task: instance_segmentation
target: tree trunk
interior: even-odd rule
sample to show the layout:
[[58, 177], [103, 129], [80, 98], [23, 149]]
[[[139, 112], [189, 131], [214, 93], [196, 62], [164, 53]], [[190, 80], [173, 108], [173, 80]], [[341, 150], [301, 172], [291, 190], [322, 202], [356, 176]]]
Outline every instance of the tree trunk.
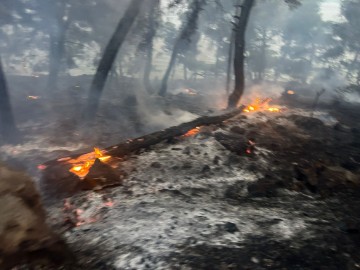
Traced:
[[159, 93], [160, 96], [165, 96], [167, 91], [167, 85], [173, 68], [175, 64], [178, 52], [179, 49], [175, 46], [172, 53], [171, 58], [164, 76], [162, 80], [161, 87]]
[[20, 138], [18, 130], [17, 130], [12, 110], [10, 102], [10, 98], [8, 92], [7, 86], [6, 79], [2, 66], [1, 59], [0, 60], [0, 134], [5, 142], [14, 144], [19, 142]]
[[187, 75], [187, 68], [185, 63], [183, 63], [183, 71], [184, 81], [187, 81], [188, 77], [187, 79], [188, 76]]
[[203, 6], [206, 2], [203, 0], [194, 0], [192, 10], [189, 15], [187, 20], [178, 37], [174, 46], [170, 60], [166, 71], [162, 81], [159, 93], [160, 96], [165, 96], [167, 91], [167, 86], [170, 75], [176, 61], [178, 54], [180, 50], [185, 51], [185, 47], [187, 42], [191, 42], [191, 36], [195, 33], [197, 26], [198, 19]]
[[232, 64], [234, 53], [234, 44], [235, 34], [234, 30], [233, 30], [231, 35], [229, 47], [228, 60], [227, 70], [226, 87], [226, 96], [228, 99], [230, 91], [231, 78], [232, 74], [231, 75], [232, 69]]
[[242, 6], [241, 14], [236, 25], [235, 32], [235, 48], [234, 67], [235, 81], [235, 85], [233, 93], [229, 96], [228, 103], [228, 108], [233, 108], [237, 106], [243, 94], [245, 86], [244, 62], [245, 58], [244, 54], [245, 50], [245, 36], [247, 25], [251, 10], [254, 4], [254, 0], [245, 0]]
[[156, 12], [158, 9], [160, 4], [160, 0], [154, 0], [150, 2], [151, 5], [149, 13], [148, 32], [146, 36], [146, 58], [145, 65], [143, 82], [146, 89], [148, 93], [152, 93], [153, 89], [151, 85], [150, 76], [152, 68], [153, 52], [153, 44], [154, 38], [156, 34], [156, 20], [155, 16]]
[[64, 57], [65, 49], [65, 45], [66, 33], [69, 27], [70, 23], [70, 19], [68, 18], [64, 21], [65, 12], [66, 14], [65, 8], [65, 4], [61, 4], [61, 11], [56, 10], [55, 12], [57, 12], [56, 17], [57, 17], [50, 33], [50, 40], [49, 63], [49, 72], [47, 86], [47, 90], [55, 91], [57, 88], [57, 83], [62, 61]]
[[85, 110], [84, 119], [90, 121], [94, 119], [96, 115], [98, 108], [102, 92], [103, 91], [108, 74], [113, 64], [117, 54], [124, 41], [140, 10], [141, 5], [146, 1], [143, 0], [132, 0], [123, 17], [120, 21], [113, 35], [110, 40], [105, 49], [94, 77], [92, 83], [89, 94], [88, 99], [87, 105]]

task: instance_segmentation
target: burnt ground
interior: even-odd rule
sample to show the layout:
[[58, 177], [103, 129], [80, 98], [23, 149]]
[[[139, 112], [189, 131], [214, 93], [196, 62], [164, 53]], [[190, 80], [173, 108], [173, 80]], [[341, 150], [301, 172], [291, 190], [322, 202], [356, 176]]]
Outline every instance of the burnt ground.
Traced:
[[[221, 124], [202, 129], [200, 133], [192, 137], [182, 137], [170, 142], [165, 142], [130, 157], [118, 164], [118, 170], [125, 171], [127, 175], [121, 186], [96, 192], [90, 191], [73, 196], [68, 202], [75, 209], [82, 210], [74, 216], [63, 210], [63, 201], [47, 205], [51, 224], [64, 238], [77, 257], [79, 266], [74, 268], [99, 269], [358, 269], [360, 261], [359, 245], [360, 241], [359, 157], [358, 129], [337, 123], [326, 113], [319, 113], [316, 118], [311, 118], [302, 110], [289, 110], [278, 114], [257, 113], [232, 119]], [[73, 225], [78, 221], [84, 223], [79, 226]], [[249, 147], [249, 139], [256, 144]]]
[[[60, 199], [47, 200], [45, 206], [49, 216], [49, 224], [66, 242], [76, 257], [76, 261], [62, 266], [35, 266], [34, 269], [360, 269], [360, 194], [359, 190], [360, 146], [358, 115], [356, 109], [320, 111], [312, 119], [306, 109], [290, 109], [274, 114], [262, 112], [240, 116], [220, 124], [204, 128], [195, 136], [177, 138], [170, 142], [161, 143], [118, 162], [116, 170], [125, 175], [121, 185], [101, 190], [82, 192], [64, 200]], [[30, 127], [28, 144], [13, 147], [1, 146], [3, 158], [14, 157], [33, 167], [42, 162], [96, 144], [101, 146], [162, 128], [160, 124], [154, 122], [150, 128], [136, 132], [135, 124], [124, 134], [120, 133], [130, 121], [119, 124], [115, 133], [112, 128], [101, 132], [104, 127], [113, 125], [118, 119], [113, 118], [96, 126], [96, 130], [91, 138], [76, 138], [75, 131], [78, 124], [72, 117], [76, 113], [67, 110], [64, 101], [50, 123], [37, 121], [38, 125], [33, 125], [28, 120], [21, 123], [23, 129]], [[110, 102], [102, 109], [108, 119], [114, 113]], [[190, 115], [180, 120], [176, 112], [167, 112], [180, 122], [196, 116]], [[197, 101], [184, 105], [183, 100], [176, 99], [173, 103], [180, 103], [179, 107], [184, 109]], [[36, 119], [49, 110], [45, 106]], [[31, 266], [21, 266], [16, 269], [29, 269]], [[55, 121], [61, 117], [65, 122]]]

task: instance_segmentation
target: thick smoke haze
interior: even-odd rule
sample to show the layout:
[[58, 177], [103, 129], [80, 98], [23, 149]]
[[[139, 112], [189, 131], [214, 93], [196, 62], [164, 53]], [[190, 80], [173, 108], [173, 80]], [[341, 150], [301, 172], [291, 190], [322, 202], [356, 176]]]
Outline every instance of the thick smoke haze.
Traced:
[[[143, 3], [138, 14], [116, 56], [106, 80], [105, 89], [101, 92], [99, 117], [93, 122], [109, 132], [119, 133], [122, 137], [133, 136], [186, 121], [201, 113], [204, 108], [196, 108], [196, 104], [201, 104], [208, 111], [227, 108], [226, 79], [230, 79], [230, 90], [234, 89], [233, 60], [229, 60], [229, 50], [240, 1], [219, 0], [215, 1], [167, 1], [151, 0]], [[130, 1], [98, 0], [34, 1], [3, 1], [0, 5], [0, 54], [16, 121], [20, 126], [25, 124], [29, 126], [38, 119], [46, 123], [71, 127], [69, 133], [83, 126], [82, 119], [95, 72], [107, 45], [121, 18], [125, 17]], [[344, 100], [359, 101], [359, 60], [357, 56], [359, 45], [355, 35], [347, 34], [356, 28], [356, 21], [350, 11], [359, 7], [356, 1], [320, 1], [302, 0], [298, 6], [285, 1], [267, 0], [256, 2], [251, 12], [246, 32], [245, 69], [246, 88], [243, 102], [248, 102], [258, 96], [276, 98], [281, 97], [285, 90], [292, 89], [300, 96], [314, 97], [319, 90], [326, 89], [323, 100]], [[164, 82], [163, 77], [169, 66], [170, 70], [167, 85], [167, 98], [159, 98], [157, 94]], [[184, 102], [183, 98], [193, 98], [192, 110], [187, 112], [186, 106], [174, 105]], [[175, 55], [175, 61], [169, 65], [170, 59]], [[195, 2], [201, 5], [197, 12]], [[120, 130], [114, 131], [114, 125]], [[97, 135], [94, 140], [101, 140]]]

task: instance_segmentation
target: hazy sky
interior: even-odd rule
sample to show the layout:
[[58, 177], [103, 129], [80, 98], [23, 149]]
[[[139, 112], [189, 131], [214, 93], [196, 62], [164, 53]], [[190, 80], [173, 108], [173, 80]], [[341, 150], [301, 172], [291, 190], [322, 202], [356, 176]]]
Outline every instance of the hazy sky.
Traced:
[[325, 0], [321, 8], [322, 12], [322, 16], [324, 20], [337, 21], [341, 20], [340, 11], [340, 0]]

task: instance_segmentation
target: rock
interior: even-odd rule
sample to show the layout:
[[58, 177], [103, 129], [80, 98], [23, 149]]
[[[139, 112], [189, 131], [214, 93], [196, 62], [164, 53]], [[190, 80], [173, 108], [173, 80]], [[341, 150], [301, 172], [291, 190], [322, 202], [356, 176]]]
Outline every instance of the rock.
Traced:
[[210, 171], [211, 169], [209, 165], [204, 165], [201, 172], [204, 173], [206, 173]]
[[162, 167], [161, 163], [157, 162], [153, 162], [153, 164], [152, 162], [150, 166], [154, 168], [161, 168]]
[[227, 134], [219, 132], [216, 132], [214, 136], [217, 141], [221, 144], [227, 149], [239, 155], [243, 155], [246, 153], [247, 147], [247, 140], [243, 136], [232, 134]]
[[287, 118], [292, 121], [293, 121], [295, 125], [302, 129], [306, 132], [315, 135], [326, 134], [326, 127], [322, 121], [316, 118], [309, 117], [298, 115], [291, 115]]
[[215, 156], [213, 160], [213, 164], [218, 165], [219, 165], [219, 163], [221, 159], [219, 156]]
[[264, 196], [268, 197], [272, 197], [277, 195], [277, 191], [279, 188], [283, 188], [284, 186], [283, 182], [280, 181], [273, 177], [269, 175], [266, 175], [265, 177], [261, 179], [254, 183], [249, 184], [247, 189], [250, 196], [259, 197], [264, 197]]
[[237, 181], [232, 185], [228, 186], [225, 191], [224, 196], [225, 198], [234, 200], [238, 200], [242, 197], [242, 193], [244, 193], [245, 186], [244, 181]]
[[236, 226], [237, 225], [231, 222], [226, 222], [224, 225], [224, 230], [230, 233], [234, 233], [239, 231], [238, 227]]
[[0, 164], [0, 261], [0, 269], [6, 269], [25, 262], [34, 262], [40, 259], [46, 259], [54, 263], [59, 263], [70, 258], [71, 256], [63, 241], [47, 226], [45, 218], [45, 212], [41, 204], [39, 195], [31, 179], [23, 173], [15, 172]]
[[189, 155], [190, 155], [191, 151], [190, 147], [189, 146], [185, 147], [185, 148], [183, 152], [184, 154]]
[[246, 133], [246, 129], [238, 126], [235, 126], [233, 127], [229, 130], [233, 133], [240, 134], [240, 135], [244, 135]]

